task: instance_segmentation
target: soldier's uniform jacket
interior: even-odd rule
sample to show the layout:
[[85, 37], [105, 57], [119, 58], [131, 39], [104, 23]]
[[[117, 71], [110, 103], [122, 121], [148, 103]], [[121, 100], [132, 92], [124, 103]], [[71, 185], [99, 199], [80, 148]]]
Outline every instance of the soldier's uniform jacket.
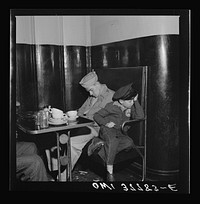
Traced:
[[[131, 114], [129, 117], [125, 114], [127, 109], [123, 110], [117, 103], [116, 101], [108, 104], [104, 108], [100, 110], [94, 115], [94, 119], [100, 127], [99, 136], [99, 137], [105, 141], [104, 148], [103, 148], [98, 152], [99, 156], [107, 163], [105, 164], [113, 165], [115, 159], [115, 155], [120, 151], [129, 147], [132, 147], [132, 139], [121, 131], [121, 125], [122, 125], [124, 121], [126, 121], [130, 119], [142, 119], [144, 116], [143, 110], [138, 101], [136, 100], [134, 104], [132, 105], [131, 110]], [[114, 122], [116, 125], [112, 128], [105, 126], [105, 125], [110, 122]], [[128, 131], [129, 126], [128, 128], [126, 125], [126, 131]], [[119, 147], [119, 142], [120, 144], [120, 150], [118, 149]]]
[[137, 99], [131, 108], [131, 117], [126, 116], [125, 111], [122, 111], [122, 110], [119, 106], [115, 105], [117, 103], [113, 102], [109, 103], [102, 109], [95, 113], [94, 118], [95, 122], [101, 126], [101, 125], [105, 126], [106, 124], [110, 122], [114, 122], [116, 125], [112, 128], [119, 129], [117, 130], [121, 129], [121, 125], [122, 125], [124, 121], [126, 121], [130, 119], [142, 119], [144, 116], [144, 112]]

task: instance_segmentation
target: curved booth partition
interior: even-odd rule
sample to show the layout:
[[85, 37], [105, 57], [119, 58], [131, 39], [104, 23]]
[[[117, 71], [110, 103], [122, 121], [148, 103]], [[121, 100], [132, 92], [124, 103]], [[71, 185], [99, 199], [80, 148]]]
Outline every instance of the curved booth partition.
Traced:
[[[179, 90], [179, 35], [158, 35], [154, 36], [146, 37], [101, 45], [91, 47], [92, 58], [91, 63], [92, 61], [91, 67], [97, 69], [102, 69], [106, 70], [111, 68], [143, 66], [148, 66], [148, 78], [147, 115], [147, 177], [157, 180], [161, 179], [166, 180], [178, 178], [179, 168]], [[140, 164], [135, 164], [135, 168], [140, 168]], [[130, 80], [129, 75], [126, 79]]]

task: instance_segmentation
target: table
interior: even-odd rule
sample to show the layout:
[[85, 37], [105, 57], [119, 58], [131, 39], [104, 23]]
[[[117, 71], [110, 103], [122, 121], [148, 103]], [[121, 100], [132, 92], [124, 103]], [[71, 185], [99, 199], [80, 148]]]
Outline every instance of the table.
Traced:
[[69, 181], [72, 181], [71, 170], [71, 151], [70, 134], [70, 130], [74, 129], [75, 128], [85, 127], [86, 126], [91, 125], [95, 122], [94, 121], [83, 117], [78, 117], [76, 121], [76, 123], [67, 124], [57, 125], [51, 125], [50, 123], [48, 128], [46, 128], [42, 129], [34, 124], [34, 120], [29, 119], [25, 120], [26, 119], [21, 120], [19, 119], [16, 124], [17, 124], [18, 129], [19, 129], [25, 133], [33, 135], [40, 135], [46, 133], [50, 133], [55, 132], [56, 136], [57, 144], [57, 149], [58, 173], [58, 181], [62, 180], [61, 179], [60, 160], [60, 147], [59, 136], [60, 138], [59, 132], [64, 130], [68, 130], [68, 134], [69, 140], [67, 143], [67, 151], [68, 163], [67, 168], [66, 181], [67, 181], [69, 177]]

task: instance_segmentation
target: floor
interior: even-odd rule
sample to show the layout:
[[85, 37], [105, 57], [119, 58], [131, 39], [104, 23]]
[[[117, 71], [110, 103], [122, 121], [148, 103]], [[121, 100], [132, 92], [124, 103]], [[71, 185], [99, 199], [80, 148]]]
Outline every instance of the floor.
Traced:
[[[96, 182], [107, 181], [105, 177], [105, 171], [103, 167], [102, 165], [101, 167], [96, 164], [91, 167], [90, 166], [85, 167], [80, 163], [78, 162], [72, 172], [72, 182]], [[128, 162], [120, 166], [116, 166], [116, 168], [114, 168], [114, 173], [115, 181], [118, 182], [123, 182], [121, 181], [128, 182], [140, 182], [142, 179], [142, 170], [139, 163], [135, 162]], [[145, 181], [149, 182], [162, 181], [177, 181], [178, 179], [178, 175], [176, 176], [166, 176], [152, 175], [148, 173], [147, 173]], [[55, 175], [57, 176], [57, 172]]]
[[[76, 182], [83, 182], [87, 181], [90, 182], [105, 181], [105, 177], [103, 175], [101, 171], [101, 173], [97, 172], [97, 173], [92, 170], [88, 168], [84, 169], [81, 165], [77, 165], [73, 171], [72, 174], [72, 180]], [[122, 166], [121, 169], [117, 169], [115, 173], [114, 171], [115, 178], [115, 181], [140, 181], [141, 178], [131, 170], [131, 164], [129, 165], [127, 165], [123, 168]]]
[[[105, 168], [100, 163], [100, 162], [95, 162], [88, 159], [85, 154], [82, 154], [72, 172], [72, 181], [77, 182], [83, 182], [88, 181], [86, 182], [102, 181], [106, 181], [106, 179]], [[141, 172], [135, 172], [131, 166], [132, 162], [128, 161], [124, 163], [120, 163], [120, 165], [115, 165], [114, 167], [114, 171], [115, 181], [141, 181]], [[55, 173], [50, 173], [53, 178], [56, 179], [58, 171], [53, 172]], [[65, 168], [61, 168], [61, 172], [63, 172]], [[99, 159], [95, 157], [95, 160]], [[46, 160], [46, 164], [47, 166], [47, 162]]]
[[[72, 176], [72, 180], [75, 182], [86, 182], [84, 181], [93, 182], [104, 181], [103, 177], [98, 176], [98, 175], [93, 172], [89, 170], [84, 171], [78, 170], [77, 170], [73, 172]], [[122, 171], [115, 174], [115, 181], [137, 181], [137, 180], [133, 175], [129, 174], [128, 175], [126, 171]]]

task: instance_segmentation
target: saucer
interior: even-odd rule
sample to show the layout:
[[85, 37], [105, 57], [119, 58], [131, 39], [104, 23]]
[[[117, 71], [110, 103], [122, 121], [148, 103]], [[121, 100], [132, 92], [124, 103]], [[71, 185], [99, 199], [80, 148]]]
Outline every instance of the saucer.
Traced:
[[49, 119], [48, 123], [53, 125], [57, 125], [66, 124], [67, 122], [67, 120], [62, 118], [57, 119], [53, 118], [49, 118]]
[[75, 120], [73, 121], [69, 121], [68, 123], [69, 127], [71, 125], [75, 125], [79, 122]]
[[67, 120], [70, 121], [76, 121], [76, 119], [80, 116], [75, 116], [77, 117], [70, 119], [72, 118], [67, 117]]

